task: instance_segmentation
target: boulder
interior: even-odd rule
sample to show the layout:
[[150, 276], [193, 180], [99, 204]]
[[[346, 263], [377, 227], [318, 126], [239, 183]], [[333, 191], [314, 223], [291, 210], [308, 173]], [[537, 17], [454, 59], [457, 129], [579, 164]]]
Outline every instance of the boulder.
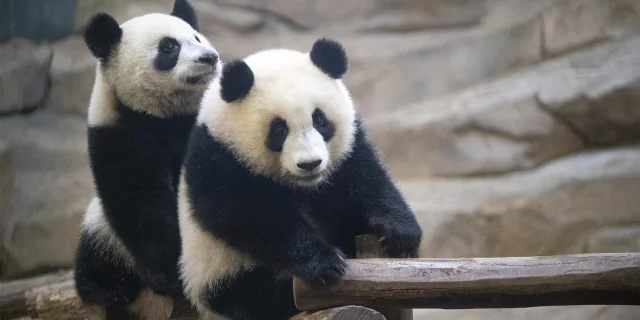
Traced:
[[[9, 214], [11, 197], [14, 178], [10, 148], [10, 143], [6, 140], [0, 139], [0, 226], [6, 225], [6, 218]], [[2, 239], [3, 229], [0, 227], [0, 239]], [[0, 268], [2, 263], [0, 261]]]
[[22, 38], [14, 38], [10, 41], [0, 45], [0, 115], [29, 110], [39, 107], [46, 94], [48, 87], [48, 73], [51, 63], [53, 55], [52, 50], [46, 46], [40, 46], [33, 42]]
[[424, 231], [421, 257], [487, 257], [547, 255], [617, 251], [621, 248], [633, 248], [638, 239], [637, 228], [640, 222], [640, 146], [584, 152], [555, 160], [535, 169], [493, 177], [446, 179], [431, 178], [399, 181], [399, 186], [409, 201]]
[[5, 137], [11, 142], [11, 152], [14, 175], [13, 189], [11, 193], [12, 208], [3, 226], [2, 251], [5, 257], [2, 273], [4, 278], [12, 278], [50, 268], [72, 266], [73, 256], [77, 241], [79, 224], [83, 214], [93, 194], [93, 186], [88, 161], [86, 142], [86, 121], [79, 117], [61, 115], [51, 110], [43, 110], [27, 115], [0, 118], [0, 136]]
[[546, 56], [553, 56], [564, 53], [589, 44], [614, 37], [623, 37], [635, 33], [640, 30], [640, 2], [633, 0], [555, 0], [542, 13], [544, 39], [543, 49]]
[[607, 43], [563, 57], [545, 62], [505, 77], [452, 94], [429, 100], [369, 119], [366, 124], [393, 174], [398, 179], [420, 176], [469, 176], [501, 173], [531, 168], [558, 157], [569, 154], [587, 146], [614, 145], [637, 141], [640, 136], [640, 110], [638, 103], [638, 82], [640, 78], [640, 60], [636, 58], [640, 47], [640, 36], [624, 40]]
[[251, 34], [243, 36], [243, 42], [234, 37], [222, 37], [212, 38], [213, 43], [220, 51], [222, 59], [242, 58], [260, 49], [271, 47], [284, 47], [307, 52], [315, 40], [323, 36], [329, 36], [341, 42], [346, 47], [350, 66], [344, 79], [357, 105], [358, 111], [365, 117], [384, 114], [398, 109], [405, 104], [422, 101], [426, 98], [447, 93], [479, 83], [506, 72], [510, 72], [542, 60], [540, 49], [540, 20], [530, 15], [522, 16], [470, 30], [449, 30], [406, 33], [401, 37], [396, 34], [380, 33], [351, 34], [334, 31], [321, 32], [316, 30], [302, 33]]
[[312, 29], [330, 26], [345, 30], [351, 28], [372, 31], [372, 30], [405, 31], [433, 27], [439, 27], [465, 25], [480, 22], [485, 13], [485, 0], [427, 0], [423, 1], [403, 0], [357, 1], [324, 0], [320, 1], [297, 1], [293, 6], [290, 1], [282, 0], [215, 0], [216, 3], [227, 6], [245, 7], [257, 11], [267, 13], [288, 24], [292, 29]]
[[46, 102], [46, 107], [85, 116], [87, 115], [90, 96], [94, 82], [97, 61], [89, 51], [81, 36], [74, 36], [53, 44], [51, 46], [54, 52], [54, 57], [52, 62], [50, 71], [51, 85], [49, 95]]
[[414, 310], [414, 320], [448, 320], [452, 319], [461, 320], [527, 320], [534, 319], [557, 320], [610, 320], [614, 319], [623, 320], [640, 319], [640, 307], [636, 306], [555, 306], [553, 307], [517, 308], [509, 309], [487, 309], [465, 310]]
[[170, 13], [173, 6], [174, 0], [77, 0], [74, 25], [74, 31], [81, 34], [86, 24], [93, 15], [99, 12], [105, 12], [111, 15], [120, 23], [137, 16], [153, 12]]

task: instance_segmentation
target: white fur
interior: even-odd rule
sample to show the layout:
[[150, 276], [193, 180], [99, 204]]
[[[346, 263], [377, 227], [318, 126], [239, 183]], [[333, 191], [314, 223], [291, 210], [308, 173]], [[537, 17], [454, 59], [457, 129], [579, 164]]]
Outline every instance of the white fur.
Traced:
[[181, 275], [185, 286], [185, 294], [201, 314], [207, 315], [213, 318], [222, 316], [211, 313], [205, 302], [201, 300], [205, 290], [211, 289], [215, 292], [218, 280], [233, 275], [242, 270], [251, 268], [254, 264], [249, 257], [237, 251], [201, 228], [193, 216], [191, 205], [187, 197], [188, 187], [184, 181], [184, 175], [182, 175], [179, 186], [178, 196], [179, 223], [182, 242], [182, 254], [179, 262]]
[[[110, 125], [118, 118], [115, 112], [116, 95], [124, 103], [135, 110], [161, 117], [184, 113], [195, 113], [207, 84], [221, 69], [220, 58], [214, 71], [212, 67], [195, 61], [205, 53], [217, 53], [206, 38], [181, 19], [170, 15], [159, 13], [152, 13], [133, 18], [121, 24], [123, 33], [121, 41], [114, 49], [106, 68], [97, 67], [95, 82], [89, 109], [89, 125]], [[158, 71], [154, 66], [154, 60], [157, 54], [159, 41], [165, 37], [175, 38], [180, 44], [181, 48], [176, 66], [169, 71]], [[204, 81], [194, 84], [187, 83], [185, 78], [207, 74]], [[200, 42], [195, 39], [196, 35]]]
[[[243, 161], [256, 173], [271, 177], [281, 182], [302, 186], [311, 186], [316, 185], [335, 169], [351, 150], [355, 129], [354, 125], [355, 111], [351, 97], [341, 80], [332, 79], [315, 66], [310, 59], [309, 54], [287, 49], [273, 49], [258, 52], [244, 59], [254, 73], [254, 85], [246, 98], [227, 104], [220, 96], [220, 85], [218, 81], [214, 81], [204, 95], [198, 122], [206, 124], [211, 134], [230, 146], [239, 160]], [[275, 115], [285, 119], [290, 130], [281, 153], [271, 152], [265, 144], [271, 122]], [[335, 132], [333, 137], [327, 144], [313, 126], [312, 115], [315, 108], [320, 108], [329, 120], [334, 123]], [[311, 175], [320, 175], [314, 180], [304, 179], [310, 174], [297, 167], [297, 163], [321, 159], [322, 163]]]

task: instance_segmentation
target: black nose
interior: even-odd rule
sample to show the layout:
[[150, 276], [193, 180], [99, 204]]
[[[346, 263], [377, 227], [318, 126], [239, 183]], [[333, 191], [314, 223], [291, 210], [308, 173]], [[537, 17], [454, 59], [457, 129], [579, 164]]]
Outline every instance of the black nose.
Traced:
[[218, 55], [214, 53], [208, 53], [198, 58], [197, 62], [211, 65], [215, 65], [217, 63], [218, 59]]
[[312, 170], [319, 166], [321, 164], [322, 160], [316, 160], [316, 161], [300, 163], [296, 163], [298, 167], [307, 171], [311, 171]]

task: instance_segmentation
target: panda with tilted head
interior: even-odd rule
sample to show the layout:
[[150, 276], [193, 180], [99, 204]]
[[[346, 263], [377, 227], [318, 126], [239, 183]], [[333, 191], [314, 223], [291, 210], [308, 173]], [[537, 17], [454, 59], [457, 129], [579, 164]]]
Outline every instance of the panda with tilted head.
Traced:
[[347, 57], [341, 43], [322, 37], [314, 43], [309, 53], [283, 49], [263, 50], [240, 60], [226, 62], [220, 79], [213, 82], [205, 94], [196, 125], [193, 130], [183, 165], [179, 188], [179, 217], [182, 246], [180, 269], [186, 295], [203, 315], [235, 319], [283, 319], [297, 313], [292, 296], [292, 275], [312, 284], [332, 284], [346, 271], [345, 257], [355, 258], [355, 236], [368, 233], [378, 234], [383, 247], [391, 257], [417, 257], [422, 231], [413, 213], [383, 165], [356, 112], [348, 91], [341, 80], [347, 69]]
[[[182, 296], [182, 286], [178, 274], [178, 259], [181, 251], [177, 212], [177, 188], [182, 160], [190, 132], [195, 122], [201, 98], [209, 83], [220, 74], [221, 64], [216, 51], [204, 36], [198, 32], [197, 18], [191, 5], [185, 0], [176, 0], [171, 14], [151, 13], [133, 18], [119, 25], [113, 17], [105, 13], [96, 14], [86, 25], [84, 39], [90, 51], [98, 60], [95, 80], [88, 112], [88, 142], [90, 163], [97, 194], [88, 206], [81, 228], [81, 234], [76, 254], [75, 269], [76, 290], [85, 303], [128, 307], [131, 312], [142, 314], [166, 310], [160, 305], [172, 303], [172, 297]], [[157, 305], [146, 311], [146, 303]], [[165, 315], [148, 315], [150, 319]]]

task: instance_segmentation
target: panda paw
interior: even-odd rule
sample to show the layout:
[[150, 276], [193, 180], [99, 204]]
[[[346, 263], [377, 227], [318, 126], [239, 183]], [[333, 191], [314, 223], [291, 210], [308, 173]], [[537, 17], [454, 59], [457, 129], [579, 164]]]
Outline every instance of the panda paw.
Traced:
[[164, 296], [177, 296], [182, 295], [182, 284], [175, 271], [168, 271], [164, 272], [152, 270], [144, 267], [139, 270], [144, 281], [156, 294]]
[[308, 261], [300, 264], [294, 267], [293, 274], [297, 276], [307, 283], [313, 285], [329, 285], [333, 284], [346, 272], [347, 264], [345, 260], [346, 256], [339, 249], [331, 247], [316, 256]]
[[419, 226], [396, 224], [398, 223], [383, 223], [376, 226], [374, 233], [380, 237], [378, 241], [381, 243], [381, 247], [388, 257], [393, 258], [417, 258], [422, 235], [421, 230]]

